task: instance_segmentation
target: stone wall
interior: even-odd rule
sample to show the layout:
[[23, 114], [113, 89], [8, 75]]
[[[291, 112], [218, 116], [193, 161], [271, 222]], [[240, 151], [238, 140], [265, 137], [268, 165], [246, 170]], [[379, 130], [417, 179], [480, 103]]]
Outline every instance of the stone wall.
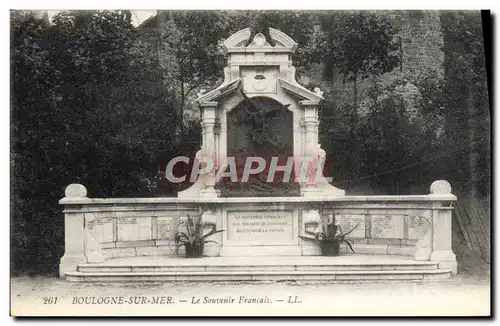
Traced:
[[[388, 83], [397, 78], [401, 78], [416, 82], [426, 75], [430, 73], [436, 74], [438, 78], [443, 78], [444, 72], [444, 54], [441, 49], [444, 43], [441, 29], [441, 25], [438, 11], [425, 10], [407, 10], [405, 11], [375, 11], [379, 16], [389, 18], [392, 23], [399, 28], [400, 31], [397, 36], [402, 45], [402, 60], [401, 65], [397, 67], [391, 72], [385, 74], [379, 78], [384, 83]], [[338, 74], [334, 74], [333, 87], [336, 103], [352, 102], [353, 90], [353, 86], [352, 82], [342, 82], [342, 76]], [[358, 104], [362, 99], [366, 91], [370, 85], [370, 81], [358, 81]]]
[[[443, 77], [444, 70], [443, 66], [444, 60], [444, 54], [441, 49], [443, 45], [443, 36], [441, 32], [441, 25], [438, 11], [434, 11], [413, 10], [409, 11], [388, 12], [387, 15], [395, 25], [401, 29], [400, 36], [402, 41], [403, 53], [402, 74], [406, 77], [412, 80], [419, 79], [421, 75], [430, 70], [436, 71], [439, 77]], [[382, 15], [387, 14], [383, 11]]]
[[98, 263], [113, 258], [156, 255], [169, 256], [176, 254], [172, 245], [181, 220], [201, 213], [201, 221], [217, 225], [217, 229], [227, 230], [210, 237], [216, 241], [205, 248], [205, 256], [256, 256], [261, 255], [274, 256], [308, 256], [321, 255], [318, 244], [304, 238], [326, 219], [335, 218], [335, 223], [345, 231], [358, 226], [349, 236], [357, 253], [406, 255], [418, 260], [439, 262], [440, 268], [456, 268], [456, 260], [451, 247], [451, 214], [456, 197], [451, 194], [451, 186], [445, 181], [436, 181], [431, 186], [431, 194], [419, 196], [348, 196], [324, 198], [285, 197], [207, 198], [191, 199], [169, 198], [128, 198], [104, 199], [86, 197], [86, 189], [80, 184], [71, 184], [66, 190], [66, 197], [59, 202], [65, 207], [65, 255], [61, 258], [60, 273], [63, 277], [67, 271], [76, 271], [78, 263]]

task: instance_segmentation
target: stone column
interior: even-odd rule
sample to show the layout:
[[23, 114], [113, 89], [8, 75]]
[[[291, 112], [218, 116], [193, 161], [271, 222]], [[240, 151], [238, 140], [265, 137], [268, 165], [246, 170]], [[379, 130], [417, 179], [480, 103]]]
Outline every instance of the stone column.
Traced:
[[[66, 206], [64, 211], [65, 215], [65, 227], [64, 231], [65, 237], [65, 247], [64, 254], [60, 261], [59, 270], [60, 277], [63, 278], [67, 272], [76, 271], [78, 264], [87, 262], [87, 259], [85, 255], [85, 238], [84, 227], [85, 223], [84, 218], [84, 214], [77, 208], [72, 209], [71, 206]], [[64, 201], [70, 201], [76, 199], [82, 199], [87, 198], [87, 190], [82, 184], [71, 184], [65, 188], [65, 197], [59, 202], [64, 204]]]
[[302, 155], [306, 158], [309, 163], [309, 167], [307, 175], [307, 179], [305, 183], [303, 183], [302, 194], [304, 196], [311, 192], [316, 192], [319, 190], [316, 184], [316, 172], [318, 155], [317, 150], [318, 139], [317, 132], [319, 123], [317, 109], [318, 102], [314, 101], [305, 101], [305, 100], [300, 103], [305, 107], [303, 121], [304, 128], [305, 146]]
[[445, 200], [438, 202], [433, 206], [432, 221], [432, 252], [430, 256], [430, 261], [438, 262], [439, 268], [450, 268], [455, 276], [457, 272], [457, 266], [456, 257], [452, 250], [452, 213], [453, 209], [452, 202], [456, 200], [456, 197], [451, 194], [451, 186], [446, 180], [439, 180], [434, 182], [433, 182], [430, 188], [431, 196], [439, 197], [440, 196], [445, 197], [449, 196], [450, 200]]
[[[202, 125], [204, 137], [204, 142], [202, 146], [203, 150], [203, 157], [209, 159], [215, 164], [217, 154], [215, 152], [215, 139], [214, 128], [216, 120], [215, 114], [218, 103], [216, 102], [208, 102], [203, 104], [202, 108], [203, 112], [202, 119]], [[205, 188], [201, 192], [201, 197], [219, 197], [215, 189], [215, 165], [209, 173], [202, 176], [205, 181]]]

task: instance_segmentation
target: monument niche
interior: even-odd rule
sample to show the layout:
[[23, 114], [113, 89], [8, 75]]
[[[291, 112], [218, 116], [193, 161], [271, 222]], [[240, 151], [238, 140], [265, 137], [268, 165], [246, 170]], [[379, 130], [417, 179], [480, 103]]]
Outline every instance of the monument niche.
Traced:
[[[221, 191], [221, 197], [270, 196], [300, 196], [300, 189], [296, 181], [293, 167], [290, 176], [285, 175], [285, 171], [277, 171], [271, 180], [267, 179], [273, 156], [277, 161], [277, 165], [285, 167], [288, 158], [293, 157], [293, 113], [287, 109], [289, 105], [283, 105], [275, 100], [265, 97], [255, 97], [251, 100], [243, 92], [242, 95], [246, 98], [227, 115], [227, 156], [235, 158], [238, 175], [238, 183], [231, 182], [230, 178], [223, 178], [218, 183], [218, 187]], [[260, 157], [264, 159], [266, 168], [262, 172], [250, 176], [248, 182], [242, 182], [245, 161], [250, 157]]]

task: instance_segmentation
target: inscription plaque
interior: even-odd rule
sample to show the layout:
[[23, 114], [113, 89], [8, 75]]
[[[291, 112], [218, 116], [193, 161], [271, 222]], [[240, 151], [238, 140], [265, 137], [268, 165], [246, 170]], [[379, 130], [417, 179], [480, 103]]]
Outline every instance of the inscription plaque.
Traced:
[[343, 232], [347, 232], [353, 228], [359, 223], [358, 227], [347, 236], [349, 238], [365, 238], [366, 232], [365, 219], [365, 215], [356, 215], [335, 215], [335, 221], [337, 225], [340, 225]]
[[430, 223], [429, 219], [423, 216], [407, 216], [408, 234], [407, 238], [417, 240], [422, 238], [428, 231], [430, 227]]
[[138, 218], [136, 217], [121, 217], [117, 219], [118, 227], [118, 241], [130, 241], [147, 240], [151, 240], [151, 218], [145, 217]]
[[402, 239], [404, 236], [404, 221], [402, 215], [371, 215], [371, 238], [385, 238]]
[[180, 218], [176, 217], [158, 217], [157, 220], [157, 225], [158, 239], [172, 239], [174, 238], [174, 234], [176, 231], [180, 221]]
[[113, 218], [101, 218], [87, 221], [86, 229], [91, 232], [92, 237], [99, 243], [106, 242], [114, 242], [113, 235], [114, 231], [113, 224]]
[[293, 229], [293, 215], [291, 211], [250, 211], [246, 212], [228, 212], [227, 219], [227, 234], [228, 240], [234, 244], [273, 245], [288, 245], [294, 240]]

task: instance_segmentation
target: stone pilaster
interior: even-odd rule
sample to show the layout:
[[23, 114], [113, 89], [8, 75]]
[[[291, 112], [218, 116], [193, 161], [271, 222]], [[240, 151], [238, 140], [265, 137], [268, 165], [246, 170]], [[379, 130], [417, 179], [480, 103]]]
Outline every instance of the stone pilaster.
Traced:
[[302, 187], [301, 191], [303, 196], [306, 196], [317, 193], [319, 190], [316, 183], [316, 174], [318, 153], [317, 150], [318, 138], [317, 133], [319, 122], [318, 116], [317, 101], [304, 101], [301, 102], [304, 108], [304, 116], [302, 121], [304, 128], [304, 139], [305, 137], [304, 147], [302, 155], [307, 160], [304, 162], [309, 162], [309, 167], [307, 170], [307, 177], [306, 181], [302, 183]]
[[434, 217], [433, 214], [434, 210], [427, 210], [424, 212], [424, 216], [427, 220], [429, 224], [429, 228], [426, 231], [421, 237], [417, 239], [416, 250], [413, 255], [414, 260], [419, 261], [426, 261], [430, 260], [430, 256], [432, 252], [432, 245], [433, 233], [432, 222]]
[[202, 107], [202, 131], [204, 136], [203, 149], [203, 154], [202, 156], [213, 164], [210, 172], [201, 176], [203, 178], [205, 187], [201, 192], [201, 197], [219, 197], [215, 189], [215, 163], [216, 159], [215, 146], [215, 137], [214, 128], [216, 121], [216, 111], [218, 103], [216, 102], [205, 102]]
[[[84, 228], [85, 226], [84, 213], [67, 208], [64, 210], [65, 216], [65, 224], [64, 228], [65, 240], [65, 245], [64, 254], [60, 261], [59, 270], [59, 274], [61, 278], [64, 277], [67, 272], [76, 271], [78, 264], [87, 262], [87, 258], [85, 254], [85, 235]], [[65, 191], [65, 197], [70, 199], [87, 198], [87, 190], [82, 184], [70, 184]]]
[[[302, 212], [302, 224], [299, 233], [302, 236], [313, 238], [313, 236], [306, 234], [306, 230], [314, 232], [321, 232], [321, 219], [320, 208], [316, 205], [308, 205]], [[318, 244], [311, 240], [307, 240], [301, 239], [301, 248], [303, 256], [317, 256], [321, 255], [321, 250]]]
[[[221, 229], [221, 223], [220, 212], [215, 205], [204, 204], [200, 206], [200, 210], [202, 217], [202, 222], [205, 227], [203, 233], [204, 235], [211, 230], [214, 225], [217, 230]], [[215, 242], [209, 242], [204, 245], [204, 256], [208, 256], [212, 257], [216, 256], [220, 256], [220, 250], [222, 242], [222, 233], [218, 233], [211, 236], [206, 239], [208, 241], [217, 241]]]
[[[457, 266], [456, 257], [452, 250], [452, 211], [453, 209], [451, 201], [449, 202], [444, 201], [439, 204], [435, 204], [433, 208], [432, 225], [432, 251], [430, 257], [430, 261], [438, 262], [439, 268], [450, 268], [454, 276], [457, 272]], [[446, 180], [437, 180], [430, 186], [431, 196], [451, 195], [451, 186]]]

